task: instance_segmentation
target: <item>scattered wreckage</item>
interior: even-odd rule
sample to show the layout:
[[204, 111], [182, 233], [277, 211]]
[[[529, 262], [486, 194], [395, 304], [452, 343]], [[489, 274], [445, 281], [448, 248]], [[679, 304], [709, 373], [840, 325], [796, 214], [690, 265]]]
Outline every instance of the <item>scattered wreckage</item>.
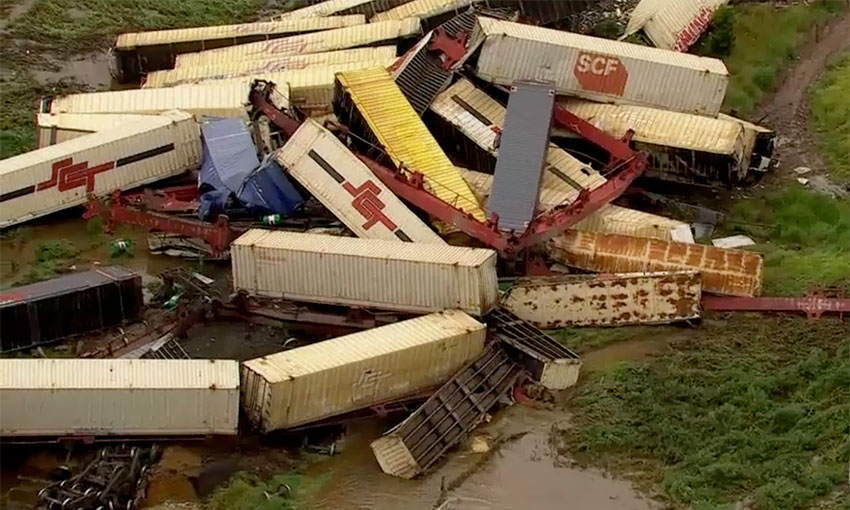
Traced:
[[[763, 261], [756, 252], [695, 244], [691, 224], [613, 203], [641, 176], [709, 186], [748, 184], [772, 168], [773, 131], [719, 113], [729, 75], [722, 61], [669, 51], [687, 49], [720, 1], [640, 2], [629, 30], [643, 29], [657, 49], [520, 23], [558, 21], [590, 7], [590, 2], [531, 2], [523, 0], [326, 0], [284, 14], [271, 22], [123, 34], [113, 50], [113, 74], [142, 88], [44, 98], [38, 112], [39, 150], [0, 161], [0, 226], [8, 227], [85, 203], [85, 218], [102, 217], [109, 232], [121, 223], [148, 229], [150, 248], [163, 252], [231, 262], [233, 296], [214, 291], [202, 275], [176, 271], [164, 275], [170, 300], [142, 323], [141, 280], [121, 267], [103, 268], [4, 292], [2, 296], [2, 351], [20, 350], [110, 329], [104, 340], [72, 359], [3, 360], [1, 403], [3, 440], [149, 439], [238, 434], [240, 409], [255, 432], [293, 431], [372, 413], [405, 412], [409, 416], [370, 445], [383, 471], [407, 479], [428, 471], [521, 385], [554, 392], [577, 384], [582, 360], [543, 330], [565, 327], [659, 324], [699, 319], [702, 310], [779, 310], [821, 314], [850, 312], [850, 300], [813, 295], [805, 298], [761, 298]], [[212, 316], [260, 322], [325, 324], [358, 331], [245, 361], [191, 359], [178, 340], [192, 325]], [[69, 483], [48, 486], [40, 497], [43, 508], [81, 508], [95, 501], [135, 505], [129, 488], [143, 485], [143, 463], [132, 449], [106, 453], [130, 460], [131, 467], [107, 476], [93, 463]], [[46, 315], [71, 307], [80, 313], [52, 323]], [[563, 267], [594, 274], [562, 274]], [[109, 499], [118, 486], [124, 499]]]

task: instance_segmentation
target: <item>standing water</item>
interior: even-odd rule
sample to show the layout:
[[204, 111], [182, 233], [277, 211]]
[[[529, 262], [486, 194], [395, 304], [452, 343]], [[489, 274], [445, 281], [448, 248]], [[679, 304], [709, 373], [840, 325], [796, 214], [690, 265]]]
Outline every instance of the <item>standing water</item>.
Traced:
[[550, 445], [549, 437], [553, 427], [565, 427], [566, 416], [555, 412], [515, 405], [498, 413], [494, 421], [475, 430], [471, 442], [450, 453], [444, 463], [427, 476], [413, 480], [403, 480], [382, 473], [368, 445], [386, 429], [378, 422], [361, 423], [352, 427], [343, 451], [339, 456], [320, 461], [307, 468], [306, 476], [325, 476], [329, 479], [310, 506], [318, 510], [395, 510], [401, 508], [412, 510], [453, 509], [462, 510], [513, 510], [521, 508], [540, 510], [561, 510], [566, 507], [605, 510], [648, 510], [659, 506], [638, 493], [630, 482], [613, 479], [601, 471], [571, 467]]

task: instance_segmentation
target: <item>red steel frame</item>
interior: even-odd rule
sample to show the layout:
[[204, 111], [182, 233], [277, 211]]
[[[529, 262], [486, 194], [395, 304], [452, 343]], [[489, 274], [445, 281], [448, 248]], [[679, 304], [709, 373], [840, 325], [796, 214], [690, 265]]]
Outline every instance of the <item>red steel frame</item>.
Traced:
[[841, 315], [845, 313], [850, 313], [850, 299], [825, 297], [819, 293], [814, 293], [803, 297], [735, 297], [706, 295], [702, 296], [702, 305], [705, 310], [722, 311], [790, 312], [803, 312], [811, 319], [816, 319], [825, 313], [835, 313]]
[[208, 223], [196, 220], [177, 218], [162, 214], [137, 210], [126, 206], [119, 191], [115, 191], [107, 202], [90, 195], [83, 217], [87, 219], [97, 216], [102, 216], [106, 221], [107, 230], [112, 230], [115, 223], [122, 223], [140, 226], [153, 230], [158, 230], [180, 234], [189, 237], [198, 238], [207, 242], [215, 254], [228, 251], [231, 242], [243, 231], [231, 228], [226, 215], [219, 215], [215, 223]]
[[[467, 234], [485, 243], [505, 256], [511, 256], [523, 250], [531, 248], [556, 236], [621, 195], [636, 178], [642, 174], [648, 163], [647, 155], [632, 150], [628, 144], [631, 132], [622, 140], [614, 138], [560, 106], [556, 105], [554, 113], [554, 121], [572, 131], [606, 151], [610, 156], [609, 168], [613, 170], [607, 182], [593, 190], [583, 190], [572, 204], [557, 207], [533, 219], [526, 231], [518, 236], [508, 235], [498, 230], [498, 219], [495, 215], [488, 222], [480, 222], [469, 214], [438, 198], [425, 189], [424, 177], [421, 173], [407, 169], [397, 170], [386, 166], [362, 154], [356, 154], [372, 171], [386, 185], [398, 196], [434, 217], [458, 228]], [[256, 109], [262, 112], [288, 136], [292, 136], [300, 123], [287, 114], [279, 110], [267, 100], [272, 84], [266, 82], [257, 82], [251, 95], [251, 101]]]

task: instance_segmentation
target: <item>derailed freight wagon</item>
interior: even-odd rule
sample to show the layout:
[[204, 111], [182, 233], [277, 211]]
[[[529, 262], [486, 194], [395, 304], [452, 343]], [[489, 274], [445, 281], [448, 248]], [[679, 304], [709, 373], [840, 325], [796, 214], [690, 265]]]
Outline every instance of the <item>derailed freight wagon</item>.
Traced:
[[[566, 109], [615, 137], [622, 138], [629, 130], [633, 130], [632, 143], [639, 150], [649, 153], [650, 163], [645, 174], [650, 177], [686, 183], [708, 185], [716, 184], [733, 185], [756, 181], [771, 168], [775, 134], [771, 130], [725, 115], [715, 118], [638, 106], [605, 104], [578, 99], [567, 99], [561, 102]], [[554, 135], [568, 137], [562, 142], [568, 147], [581, 152], [587, 150], [586, 143], [567, 132], [559, 131]]]
[[421, 313], [458, 309], [477, 316], [483, 316], [496, 306], [498, 298], [495, 251], [485, 249], [367, 239], [363, 239], [251, 229], [230, 244], [234, 289], [256, 295], [300, 301]]
[[278, 152], [276, 158], [279, 164], [350, 229], [359, 237], [365, 238], [436, 244], [446, 243], [403, 203], [336, 137], [312, 119], [306, 119], [294, 134]]
[[69, 336], [137, 320], [141, 317], [143, 306], [142, 283], [139, 275], [120, 266], [106, 266], [83, 272], [66, 275], [49, 280], [15, 288], [0, 293], [0, 350], [6, 351], [30, 347], [51, 342]]
[[173, 176], [198, 166], [200, 162], [200, 137], [198, 125], [189, 113], [175, 111], [119, 126], [112, 129], [84, 136], [0, 161], [0, 227], [7, 227], [61, 210], [85, 204], [88, 194], [105, 195], [117, 190], [126, 190]]
[[[153, 88], [74, 94], [42, 99], [39, 112], [48, 113], [78, 113], [139, 114], [152, 115], [171, 110], [178, 109], [198, 116], [237, 117], [248, 119], [251, 79], [245, 79], [222, 83], [210, 82], [211, 83], [165, 88]], [[278, 91], [287, 95], [288, 89], [282, 85]]]
[[[431, 105], [426, 120], [452, 156], [479, 171], [457, 169], [481, 200], [489, 199], [498, 150], [497, 139], [504, 123], [505, 107], [466, 79], [461, 79], [439, 95]], [[622, 234], [686, 242], [693, 242], [689, 226], [685, 223], [648, 213], [608, 204], [572, 227], [579, 230]], [[554, 144], [550, 144], [538, 199], [538, 210], [571, 203], [583, 189], [594, 189], [607, 181], [599, 173]]]
[[701, 276], [697, 271], [677, 272], [628, 273], [620, 274], [574, 275], [518, 279], [502, 298], [502, 307], [541, 329], [554, 329], [572, 326], [602, 326], [636, 324], [661, 324], [690, 319], [699, 318], [701, 291]]
[[147, 119], [145, 115], [129, 114], [111, 114], [39, 113], [36, 120], [38, 148], [41, 148], [60, 143], [89, 134], [100, 131], [115, 128], [123, 124]]
[[134, 81], [146, 72], [164, 69], [172, 67], [177, 54], [206, 50], [265, 40], [271, 40], [287, 36], [364, 24], [366, 18], [361, 15], [354, 15], [283, 21], [277, 21], [200, 27], [121, 34], [117, 39], [113, 52], [113, 74], [122, 82]]
[[156, 71], [147, 74], [143, 87], [150, 88], [177, 85], [208, 79], [223, 79], [247, 75], [302, 70], [324, 67], [330, 65], [359, 62], [387, 61], [396, 57], [396, 48], [390, 45], [370, 48], [357, 48], [313, 54], [279, 56], [261, 60], [225, 59], [214, 64], [198, 66], [182, 66], [175, 69]]
[[8, 440], [33, 441], [38, 440], [108, 438], [204, 437], [210, 435], [233, 435], [237, 434], [239, 407], [239, 369], [237, 361], [226, 360], [26, 359], [0, 359], [0, 436]]
[[290, 37], [269, 41], [240, 45], [232, 47], [178, 55], [175, 67], [207, 65], [216, 63], [224, 59], [241, 58], [246, 61], [253, 60], [264, 60], [274, 56], [319, 53], [357, 47], [385, 45], [396, 41], [400, 42], [418, 37], [422, 34], [419, 20], [415, 17], [402, 20], [374, 23]]
[[244, 362], [242, 368], [242, 403], [244, 411], [252, 425], [264, 432], [301, 426], [368, 407], [419, 394], [437, 388], [483, 350], [487, 327], [460, 310], [448, 310], [348, 335]]
[[473, 66], [476, 76], [488, 82], [508, 86], [517, 80], [554, 80], [557, 93], [603, 102], [634, 104], [690, 113], [713, 116], [717, 115], [722, 104], [729, 78], [727, 69], [721, 60], [637, 45], [479, 16], [475, 37], [485, 37]]
[[402, 4], [409, 0], [326, 0], [324, 1], [308, 2], [313, 5], [306, 6], [283, 13], [276, 19], [299, 19], [334, 15], [353, 14], [363, 14], [370, 18], [379, 12], [390, 9]]

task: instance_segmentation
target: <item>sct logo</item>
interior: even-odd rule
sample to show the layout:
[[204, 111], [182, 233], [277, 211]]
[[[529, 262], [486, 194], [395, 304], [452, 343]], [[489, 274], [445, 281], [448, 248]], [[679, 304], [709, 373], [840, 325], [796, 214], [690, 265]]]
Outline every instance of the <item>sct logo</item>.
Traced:
[[72, 157], [59, 161], [53, 164], [51, 178], [37, 185], [37, 190], [42, 191], [56, 186], [60, 192], [62, 192], [79, 187], [85, 186], [86, 192], [90, 192], [94, 191], [95, 183], [95, 175], [115, 168], [115, 162], [110, 162], [92, 167], [88, 166], [88, 161], [73, 163]]
[[578, 57], [574, 69], [574, 73], [581, 87], [587, 90], [621, 96], [624, 92], [625, 86], [628, 79], [628, 73], [625, 67], [617, 57], [581, 52]]

